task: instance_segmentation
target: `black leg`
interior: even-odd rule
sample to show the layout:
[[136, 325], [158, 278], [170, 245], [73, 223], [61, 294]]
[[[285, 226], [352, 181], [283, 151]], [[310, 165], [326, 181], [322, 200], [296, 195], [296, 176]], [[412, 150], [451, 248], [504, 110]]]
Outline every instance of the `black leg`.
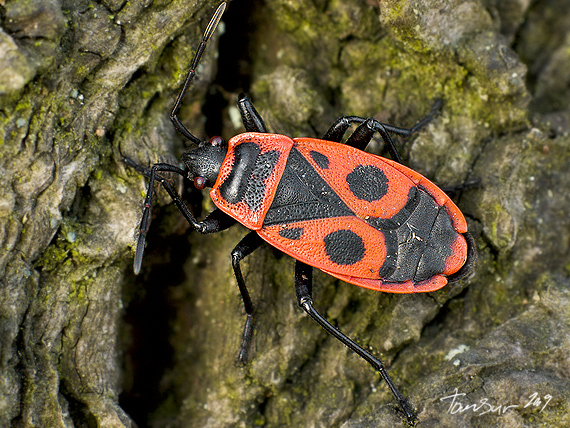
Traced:
[[451, 198], [455, 198], [459, 193], [465, 190], [469, 190], [470, 189], [479, 187], [481, 184], [479, 178], [471, 178], [461, 184], [452, 186], [446, 186], [441, 188], [444, 192], [448, 194]]
[[356, 130], [351, 134], [346, 143], [348, 145], [363, 150], [366, 148], [375, 132], [378, 132], [381, 136], [385, 144], [385, 146], [389, 151], [393, 160], [399, 163], [402, 163], [402, 159], [397, 150], [394, 143], [383, 124], [374, 119], [370, 118], [356, 128]]
[[408, 421], [411, 423], [415, 422], [416, 416], [411, 406], [399, 391], [388, 374], [382, 362], [352, 340], [329, 322], [313, 307], [312, 294], [312, 267], [301, 262], [297, 261], [295, 269], [295, 286], [298, 302], [302, 309], [325, 330], [369, 363], [375, 370], [379, 372], [391, 391]]
[[266, 133], [267, 129], [265, 124], [262, 118], [257, 111], [254, 106], [250, 99], [244, 94], [240, 94], [238, 100], [238, 108], [240, 112], [244, 126], [248, 132], [257, 132]]
[[178, 117], [178, 114], [182, 100], [193, 80], [196, 73], [195, 71], [203, 54], [209, 40], [216, 28], [226, 7], [226, 3], [224, 1], [218, 8], [211, 19], [204, 33], [203, 38], [198, 48], [192, 63], [192, 65], [186, 76], [183, 86], [177, 98], [171, 113], [170, 118], [176, 130], [182, 134], [186, 138], [197, 144], [200, 143], [200, 139], [193, 135], [181, 122]]
[[122, 160], [128, 165], [135, 168], [140, 172], [149, 177], [149, 184], [144, 204], [144, 209], [139, 228], [139, 233], [137, 241], [134, 262], [134, 271], [137, 275], [140, 271], [144, 250], [146, 235], [149, 229], [151, 221], [151, 216], [152, 200], [154, 193], [155, 182], [160, 182], [174, 202], [178, 209], [194, 229], [203, 234], [214, 233], [225, 229], [236, 223], [236, 221], [218, 209], [214, 210], [203, 221], [197, 221], [194, 215], [184, 202], [168, 180], [157, 172], [170, 172], [178, 174], [184, 177], [187, 175], [185, 170], [169, 164], [163, 163], [154, 164], [149, 170], [137, 164], [128, 158]]
[[[387, 148], [390, 152], [393, 160], [402, 164], [401, 157], [396, 149], [394, 144], [387, 131], [388, 125], [383, 124], [372, 118], [367, 119], [356, 116], [345, 116], [338, 119], [331, 127], [324, 136], [323, 139], [330, 141], [340, 142], [349, 126], [354, 123], [360, 124], [346, 142], [347, 145], [354, 147], [360, 150], [364, 150], [371, 140], [374, 133], [379, 132]], [[399, 131], [406, 131], [406, 134], [399, 132], [401, 135], [409, 135], [411, 131], [400, 128], [389, 127], [393, 133], [396, 128]]]
[[264, 242], [256, 232], [252, 231], [245, 236], [232, 251], [231, 255], [232, 261], [232, 265], [240, 293], [243, 301], [246, 314], [246, 320], [243, 331], [241, 345], [237, 359], [239, 363], [246, 363], [248, 360], [254, 326], [253, 321], [254, 307], [243, 277], [240, 266], [240, 262], [260, 246]]
[[338, 118], [324, 135], [322, 139], [329, 141], [338, 142], [340, 143], [346, 131], [347, 131], [351, 124], [355, 123], [362, 124], [366, 119], [361, 117], [355, 116], [343, 116]]
[[382, 123], [372, 118], [367, 119], [359, 116], [344, 116], [339, 118], [329, 129], [325, 134], [323, 139], [330, 141], [340, 142], [351, 124], [361, 124], [349, 138], [345, 143], [361, 150], [365, 149], [375, 132], [379, 132], [394, 160], [401, 163], [401, 158], [395, 147], [393, 142], [388, 133], [392, 133], [406, 137], [413, 134], [429, 123], [441, 108], [443, 104], [441, 99], [437, 99], [427, 116], [422, 119], [410, 129], [401, 128]]

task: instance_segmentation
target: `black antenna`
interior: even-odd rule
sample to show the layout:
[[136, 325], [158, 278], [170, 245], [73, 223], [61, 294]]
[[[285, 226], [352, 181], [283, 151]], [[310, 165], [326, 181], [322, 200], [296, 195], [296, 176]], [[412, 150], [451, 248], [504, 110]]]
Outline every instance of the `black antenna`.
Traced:
[[177, 115], [179, 111], [181, 102], [196, 74], [196, 69], [201, 59], [207, 45], [207, 43], [217, 27], [226, 7], [226, 2], [221, 3], [212, 17], [204, 33], [203, 38], [197, 50], [193, 60], [192, 65], [186, 76], [183, 86], [177, 98], [170, 115], [170, 118], [176, 130], [189, 140], [197, 144], [200, 143], [201, 140], [195, 136], [182, 124]]
[[[146, 236], [150, 226], [151, 216], [152, 197], [154, 192], [154, 186], [156, 180], [160, 181], [177, 204], [178, 208], [184, 213], [187, 212], [186, 206], [181, 202], [180, 198], [176, 198], [176, 194], [167, 181], [156, 172], [158, 171], [171, 172], [186, 176], [186, 171], [174, 166], [160, 163], [154, 165], [151, 169], [149, 173], [150, 180], [144, 204], [143, 216], [139, 228], [139, 233], [136, 246], [134, 261], [134, 271], [136, 275], [140, 272], [145, 244]], [[226, 3], [224, 1], [217, 9], [210, 21], [204, 33], [203, 38], [199, 46], [192, 62], [192, 66], [185, 79], [183, 87], [176, 100], [175, 104], [171, 113], [170, 118], [175, 128], [183, 135], [194, 143], [199, 143], [200, 139], [191, 134], [180, 121], [177, 116], [181, 102], [195, 75], [195, 70], [205, 50], [208, 41], [214, 32], [226, 7]], [[193, 217], [188, 211], [187, 218], [190, 222]]]

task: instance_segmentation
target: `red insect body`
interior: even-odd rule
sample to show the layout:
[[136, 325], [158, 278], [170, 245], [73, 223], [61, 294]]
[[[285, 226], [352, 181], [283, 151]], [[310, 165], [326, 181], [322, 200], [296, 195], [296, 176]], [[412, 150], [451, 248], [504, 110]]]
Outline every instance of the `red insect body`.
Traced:
[[[448, 196], [434, 184], [418, 173], [389, 159], [367, 153], [344, 144], [311, 138], [290, 138], [282, 135], [262, 133], [244, 133], [230, 139], [228, 151], [210, 195], [216, 206], [248, 228], [256, 231], [268, 243], [292, 257], [349, 283], [376, 290], [397, 293], [408, 293], [434, 291], [446, 285], [448, 276], [458, 272], [467, 259], [467, 244], [463, 234], [468, 231], [465, 218]], [[422, 256], [432, 266], [429, 277], [398, 275], [397, 270], [409, 270], [408, 263], [422, 263]], [[415, 230], [418, 222], [433, 221], [437, 216], [444, 230], [425, 228], [423, 235]], [[438, 233], [444, 236], [442, 245], [446, 251], [428, 249], [442, 240]], [[434, 214], [425, 218], [421, 210], [425, 207]], [[309, 187], [320, 181], [318, 192]], [[322, 202], [322, 195], [328, 193], [330, 198]], [[289, 160], [292, 149], [297, 160]], [[409, 221], [414, 214], [419, 220]], [[397, 262], [402, 253], [406, 258]]]

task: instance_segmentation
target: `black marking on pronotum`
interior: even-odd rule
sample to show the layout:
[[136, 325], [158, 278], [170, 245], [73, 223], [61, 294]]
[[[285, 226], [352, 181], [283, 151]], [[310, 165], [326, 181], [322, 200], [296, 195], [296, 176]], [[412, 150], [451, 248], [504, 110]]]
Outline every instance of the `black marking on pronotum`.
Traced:
[[346, 229], [342, 229], [329, 233], [324, 239], [325, 247], [325, 251], [330, 260], [335, 263], [341, 265], [351, 265], [357, 263], [364, 257], [365, 251], [365, 247], [362, 238], [352, 231]]
[[220, 194], [228, 203], [235, 204], [243, 200], [252, 211], [257, 211], [261, 208], [266, 192], [266, 186], [265, 181], [271, 174], [280, 156], [279, 152], [275, 150], [262, 153], [259, 145], [253, 142], [246, 142], [238, 145], [234, 148], [234, 163], [232, 169], [225, 180], [220, 186]]
[[265, 182], [271, 174], [278, 160], [280, 155], [278, 151], [273, 150], [260, 154], [257, 158], [249, 179], [247, 185], [247, 189], [244, 196], [244, 201], [249, 208], [253, 211], [258, 211], [262, 208], [262, 204], [267, 190]]
[[388, 179], [382, 170], [376, 166], [368, 165], [358, 165], [351, 173], [347, 175], [346, 180], [352, 193], [359, 199], [368, 201], [369, 202], [380, 200], [388, 192]]
[[238, 145], [234, 149], [234, 164], [228, 176], [220, 186], [220, 194], [228, 203], [235, 204], [243, 200], [251, 173], [255, 165], [255, 161], [262, 149], [255, 143], [251, 142], [247, 142]]

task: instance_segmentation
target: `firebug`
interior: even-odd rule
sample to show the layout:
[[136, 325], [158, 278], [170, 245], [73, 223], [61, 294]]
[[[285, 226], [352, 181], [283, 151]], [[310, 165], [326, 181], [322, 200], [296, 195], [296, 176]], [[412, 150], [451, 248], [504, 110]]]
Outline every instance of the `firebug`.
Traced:
[[[149, 181], [134, 259], [135, 274], [140, 271], [146, 235], [150, 225], [152, 200], [156, 181], [161, 183], [191, 227], [202, 234], [218, 232], [239, 222], [251, 230], [231, 252], [232, 265], [246, 313], [246, 319], [238, 360], [246, 361], [253, 332], [254, 307], [241, 271], [240, 262], [265, 242], [296, 259], [294, 280], [297, 299], [301, 308], [328, 332], [364, 359], [380, 372], [408, 420], [413, 422], [415, 415], [413, 409], [394, 384], [381, 361], [328, 322], [312, 305], [312, 267], [344, 281], [373, 290], [395, 293], [410, 293], [434, 291], [468, 274], [475, 258], [474, 245], [464, 216], [446, 193], [420, 174], [404, 166], [388, 132], [408, 137], [429, 122], [441, 107], [439, 100], [428, 116], [409, 129], [399, 128], [357, 116], [343, 116], [334, 123], [322, 138], [293, 138], [268, 132], [263, 120], [248, 97], [240, 94], [238, 105], [246, 132], [235, 136], [226, 143], [218, 136], [204, 142], [192, 134], [178, 119], [180, 104], [194, 78], [196, 68], [226, 6], [223, 2], [211, 18], [172, 111], [171, 120], [177, 131], [197, 146], [183, 153], [184, 168], [158, 162], [148, 170], [125, 158], [125, 162], [147, 175]], [[176, 173], [191, 180], [199, 190], [211, 186], [210, 197], [217, 208], [200, 222], [161, 172]], [[381, 137], [393, 159], [384, 158], [363, 151], [377, 132]], [[344, 143], [340, 142], [352, 124], [359, 125]]]

